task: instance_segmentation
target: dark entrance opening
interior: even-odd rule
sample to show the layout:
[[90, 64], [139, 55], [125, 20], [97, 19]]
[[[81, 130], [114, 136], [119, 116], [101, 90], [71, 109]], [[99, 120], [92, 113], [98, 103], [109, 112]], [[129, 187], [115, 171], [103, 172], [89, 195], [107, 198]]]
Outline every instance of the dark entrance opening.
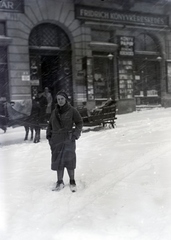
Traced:
[[72, 55], [71, 48], [71, 44], [69, 39], [66, 33], [59, 27], [54, 24], [47, 23], [43, 23], [35, 27], [32, 31], [30, 35], [29, 41], [30, 49], [30, 65], [31, 87], [31, 91], [32, 97], [36, 96], [39, 90], [43, 91], [45, 87], [48, 87], [52, 95], [54, 102], [55, 100], [55, 95], [59, 90], [64, 89], [67, 93], [70, 98], [72, 104], [73, 98], [72, 73], [72, 63], [71, 59]]
[[53, 97], [54, 98], [56, 94], [63, 86], [62, 87], [62, 83], [59, 79], [59, 57], [57, 56], [41, 56], [41, 79], [42, 89], [45, 89], [43, 88], [48, 87]]

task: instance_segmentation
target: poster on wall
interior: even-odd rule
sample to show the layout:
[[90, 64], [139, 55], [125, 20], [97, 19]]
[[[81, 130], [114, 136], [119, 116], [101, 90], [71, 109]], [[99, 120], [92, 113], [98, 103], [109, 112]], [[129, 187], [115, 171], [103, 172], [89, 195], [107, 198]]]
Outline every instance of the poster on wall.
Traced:
[[120, 36], [119, 39], [119, 55], [122, 56], [134, 56], [134, 37], [126, 36]]
[[120, 60], [118, 61], [119, 73], [119, 91], [120, 99], [124, 99], [133, 98], [133, 71], [132, 67], [133, 63], [132, 60]]
[[84, 67], [86, 71], [87, 81], [87, 99], [91, 101], [94, 100], [94, 87], [93, 82], [92, 67], [92, 59], [90, 58], [85, 58], [84, 61], [85, 66]]

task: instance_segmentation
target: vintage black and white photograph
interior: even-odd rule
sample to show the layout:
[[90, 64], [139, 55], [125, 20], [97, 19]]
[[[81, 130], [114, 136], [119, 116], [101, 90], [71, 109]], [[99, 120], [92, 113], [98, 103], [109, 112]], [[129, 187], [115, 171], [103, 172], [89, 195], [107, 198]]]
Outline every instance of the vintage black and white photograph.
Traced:
[[171, 46], [171, 0], [0, 0], [0, 240], [171, 240]]

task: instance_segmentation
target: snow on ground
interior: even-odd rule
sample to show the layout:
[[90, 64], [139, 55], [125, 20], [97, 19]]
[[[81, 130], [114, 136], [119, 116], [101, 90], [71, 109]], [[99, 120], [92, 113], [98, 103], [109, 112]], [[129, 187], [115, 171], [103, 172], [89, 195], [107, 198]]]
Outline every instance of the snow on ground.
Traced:
[[56, 178], [56, 173], [50, 170], [50, 150], [45, 137], [45, 130], [42, 131], [41, 143], [35, 144], [29, 141], [23, 142], [24, 132], [23, 127], [9, 128], [5, 134], [0, 129], [0, 240], [7, 240], [112, 240], [171, 240], [171, 234], [171, 160], [171, 108], [166, 109], [162, 108], [131, 113], [117, 116], [117, 127], [113, 129], [106, 128], [105, 130], [84, 132], [77, 143], [77, 160], [76, 179], [78, 191], [72, 194], [69, 189], [67, 172], [65, 172], [64, 181], [66, 185], [64, 189], [59, 192], [52, 192], [51, 189], [55, 186]]

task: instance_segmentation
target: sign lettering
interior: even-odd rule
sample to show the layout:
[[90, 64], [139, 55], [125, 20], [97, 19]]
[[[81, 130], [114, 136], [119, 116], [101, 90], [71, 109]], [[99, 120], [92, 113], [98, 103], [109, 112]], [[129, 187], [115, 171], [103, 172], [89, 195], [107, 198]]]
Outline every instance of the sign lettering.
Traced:
[[1, 0], [0, 3], [0, 11], [16, 12], [24, 12], [24, 3], [23, 1], [25, 0]]
[[166, 27], [169, 25], [168, 16], [155, 14], [147, 14], [139, 12], [125, 12], [117, 10], [107, 9], [92, 7], [87, 6], [75, 5], [75, 10], [76, 18], [79, 19], [89, 20], [98, 21], [103, 20], [104, 22], [123, 23], [132, 24], [136, 24], [148, 26], [161, 27]]
[[0, 4], [0, 8], [3, 9], [14, 9], [14, 3], [12, 2], [7, 2], [1, 1]]
[[120, 47], [119, 54], [122, 56], [133, 56], [134, 54], [134, 37], [121, 36], [120, 38], [119, 36], [119, 43]]

